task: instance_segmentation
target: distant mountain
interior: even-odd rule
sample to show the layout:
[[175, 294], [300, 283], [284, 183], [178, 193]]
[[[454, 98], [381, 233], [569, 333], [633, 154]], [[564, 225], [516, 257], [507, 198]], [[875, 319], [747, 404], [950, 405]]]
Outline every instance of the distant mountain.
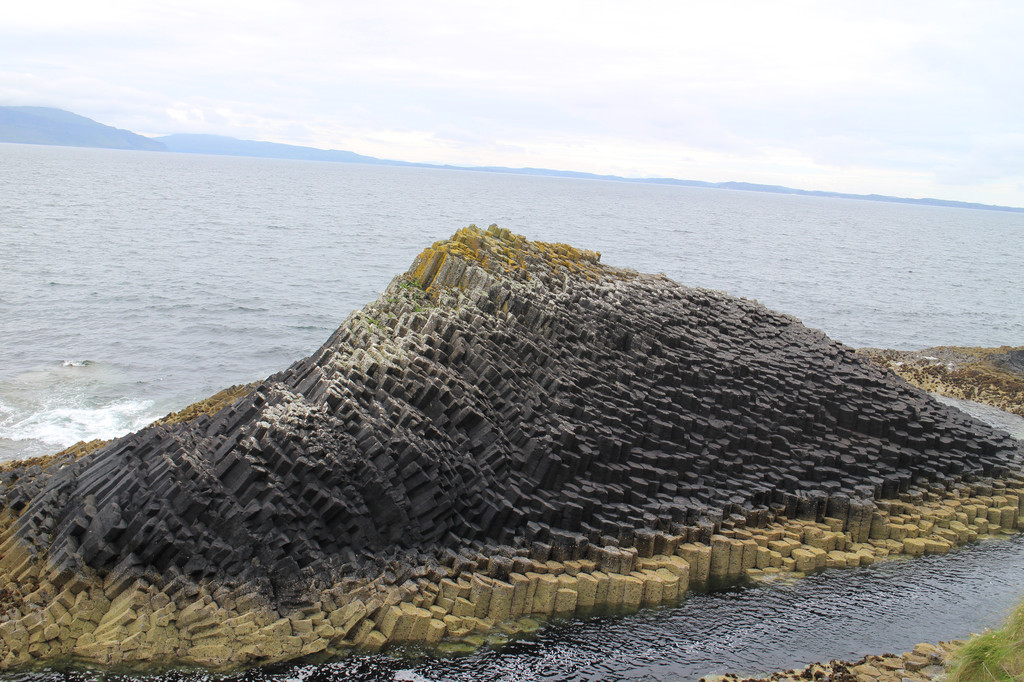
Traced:
[[146, 138], [130, 132], [103, 125], [84, 117], [63, 110], [40, 107], [0, 107], [0, 142], [117, 148], [204, 154], [429, 168], [453, 170], [658, 184], [876, 201], [960, 208], [994, 210], [1024, 213], [1024, 208], [1001, 206], [928, 198], [906, 198], [873, 194], [865, 195], [802, 189], [742, 182], [712, 182], [666, 178], [636, 178], [571, 171], [534, 168], [512, 168], [495, 166], [473, 167], [431, 164], [382, 159], [340, 150], [326, 150], [310, 147], [259, 141], [245, 140], [224, 136], [204, 134], [176, 134], [154, 138]]
[[0, 142], [86, 147], [159, 151], [166, 150], [161, 143], [128, 131], [101, 124], [91, 119], [59, 109], [43, 107], [1, 106], [0, 111]]
[[242, 140], [225, 136], [202, 134], [174, 134], [153, 139], [164, 146], [170, 152], [191, 153], [286, 159], [393, 165], [411, 165], [404, 162], [384, 160], [347, 151], [335, 150], [324, 150], [316, 148], [260, 141]]

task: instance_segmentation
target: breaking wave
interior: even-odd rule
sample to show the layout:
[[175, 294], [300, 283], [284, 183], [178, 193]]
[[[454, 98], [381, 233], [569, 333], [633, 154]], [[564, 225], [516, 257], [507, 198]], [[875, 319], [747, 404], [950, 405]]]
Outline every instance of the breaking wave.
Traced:
[[154, 412], [154, 400], [137, 397], [126, 397], [123, 383], [116, 369], [104, 364], [84, 360], [68, 361], [24, 373], [0, 382], [0, 459], [17, 459], [56, 452], [79, 441], [115, 438], [143, 427], [161, 415]]

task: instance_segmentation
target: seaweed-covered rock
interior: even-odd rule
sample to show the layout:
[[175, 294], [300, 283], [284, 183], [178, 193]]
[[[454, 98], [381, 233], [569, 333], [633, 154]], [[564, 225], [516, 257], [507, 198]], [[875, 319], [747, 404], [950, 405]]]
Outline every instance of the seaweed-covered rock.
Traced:
[[995, 348], [935, 347], [917, 351], [864, 348], [860, 352], [909, 382], [926, 390], [952, 398], [981, 402], [1024, 417], [1024, 347], [1003, 346]]

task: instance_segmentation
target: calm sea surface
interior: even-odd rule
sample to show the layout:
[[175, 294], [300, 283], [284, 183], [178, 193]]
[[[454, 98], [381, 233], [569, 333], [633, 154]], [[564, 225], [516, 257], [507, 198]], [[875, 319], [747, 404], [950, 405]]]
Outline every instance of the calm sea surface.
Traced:
[[467, 224], [498, 224], [534, 239], [563, 242], [602, 252], [604, 263], [665, 274], [685, 284], [724, 290], [788, 313], [850, 345], [919, 348], [938, 344], [995, 345], [1024, 343], [1024, 215], [734, 191], [456, 171], [107, 150], [0, 144], [0, 460], [49, 452], [83, 439], [115, 437], [231, 384], [262, 378], [316, 349], [351, 311], [376, 298], [394, 275], [404, 272], [422, 249]]
[[[426, 246], [467, 224], [498, 224], [535, 240], [560, 241], [602, 252], [604, 263], [666, 274], [685, 284], [725, 290], [795, 315], [846, 344], [912, 348], [940, 345], [1024, 345], [1024, 214], [624, 183], [437, 170], [0, 144], [0, 460], [49, 453], [81, 439], [114, 437], [227, 386], [264, 377], [316, 349], [351, 311], [372, 300]], [[503, 650], [455, 660], [357, 659], [345, 664], [251, 674], [278, 679], [690, 679], [721, 664], [752, 672], [817, 658], [908, 647], [917, 641], [958, 635], [997, 622], [1005, 606], [1024, 586], [1024, 542], [1014, 541], [965, 550], [952, 564], [943, 558], [860, 571], [836, 572], [792, 586], [693, 596], [679, 609], [650, 611], [631, 618], [569, 623]]]

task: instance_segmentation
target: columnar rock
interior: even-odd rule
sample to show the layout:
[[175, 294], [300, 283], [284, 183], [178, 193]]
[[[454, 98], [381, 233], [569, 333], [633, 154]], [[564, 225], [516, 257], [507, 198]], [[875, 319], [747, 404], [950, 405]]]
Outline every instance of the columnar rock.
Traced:
[[[507, 546], [507, 559], [491, 561], [492, 578], [505, 581], [519, 558], [620, 562], [616, 547], [661, 554], [666, 532], [705, 543], [724, 525], [762, 525], [778, 515], [809, 520], [836, 519], [863, 542], [871, 532], [871, 499], [897, 497], [912, 487], [942, 489], [1020, 468], [1013, 441], [872, 365], [853, 350], [755, 302], [601, 264], [599, 254], [562, 245], [531, 242], [493, 226], [485, 231], [469, 227], [425, 250], [377, 301], [350, 316], [317, 352], [260, 383], [252, 393], [211, 417], [145, 428], [56, 471], [8, 483], [0, 570], [17, 579], [45, 579], [58, 590], [84, 573], [114, 582], [122, 575], [158, 583], [249, 585], [274, 609], [300, 605], [307, 594], [344, 578], [371, 579], [413, 565], [458, 564], [460, 551]], [[556, 608], [568, 609], [569, 594], [556, 591]]]

